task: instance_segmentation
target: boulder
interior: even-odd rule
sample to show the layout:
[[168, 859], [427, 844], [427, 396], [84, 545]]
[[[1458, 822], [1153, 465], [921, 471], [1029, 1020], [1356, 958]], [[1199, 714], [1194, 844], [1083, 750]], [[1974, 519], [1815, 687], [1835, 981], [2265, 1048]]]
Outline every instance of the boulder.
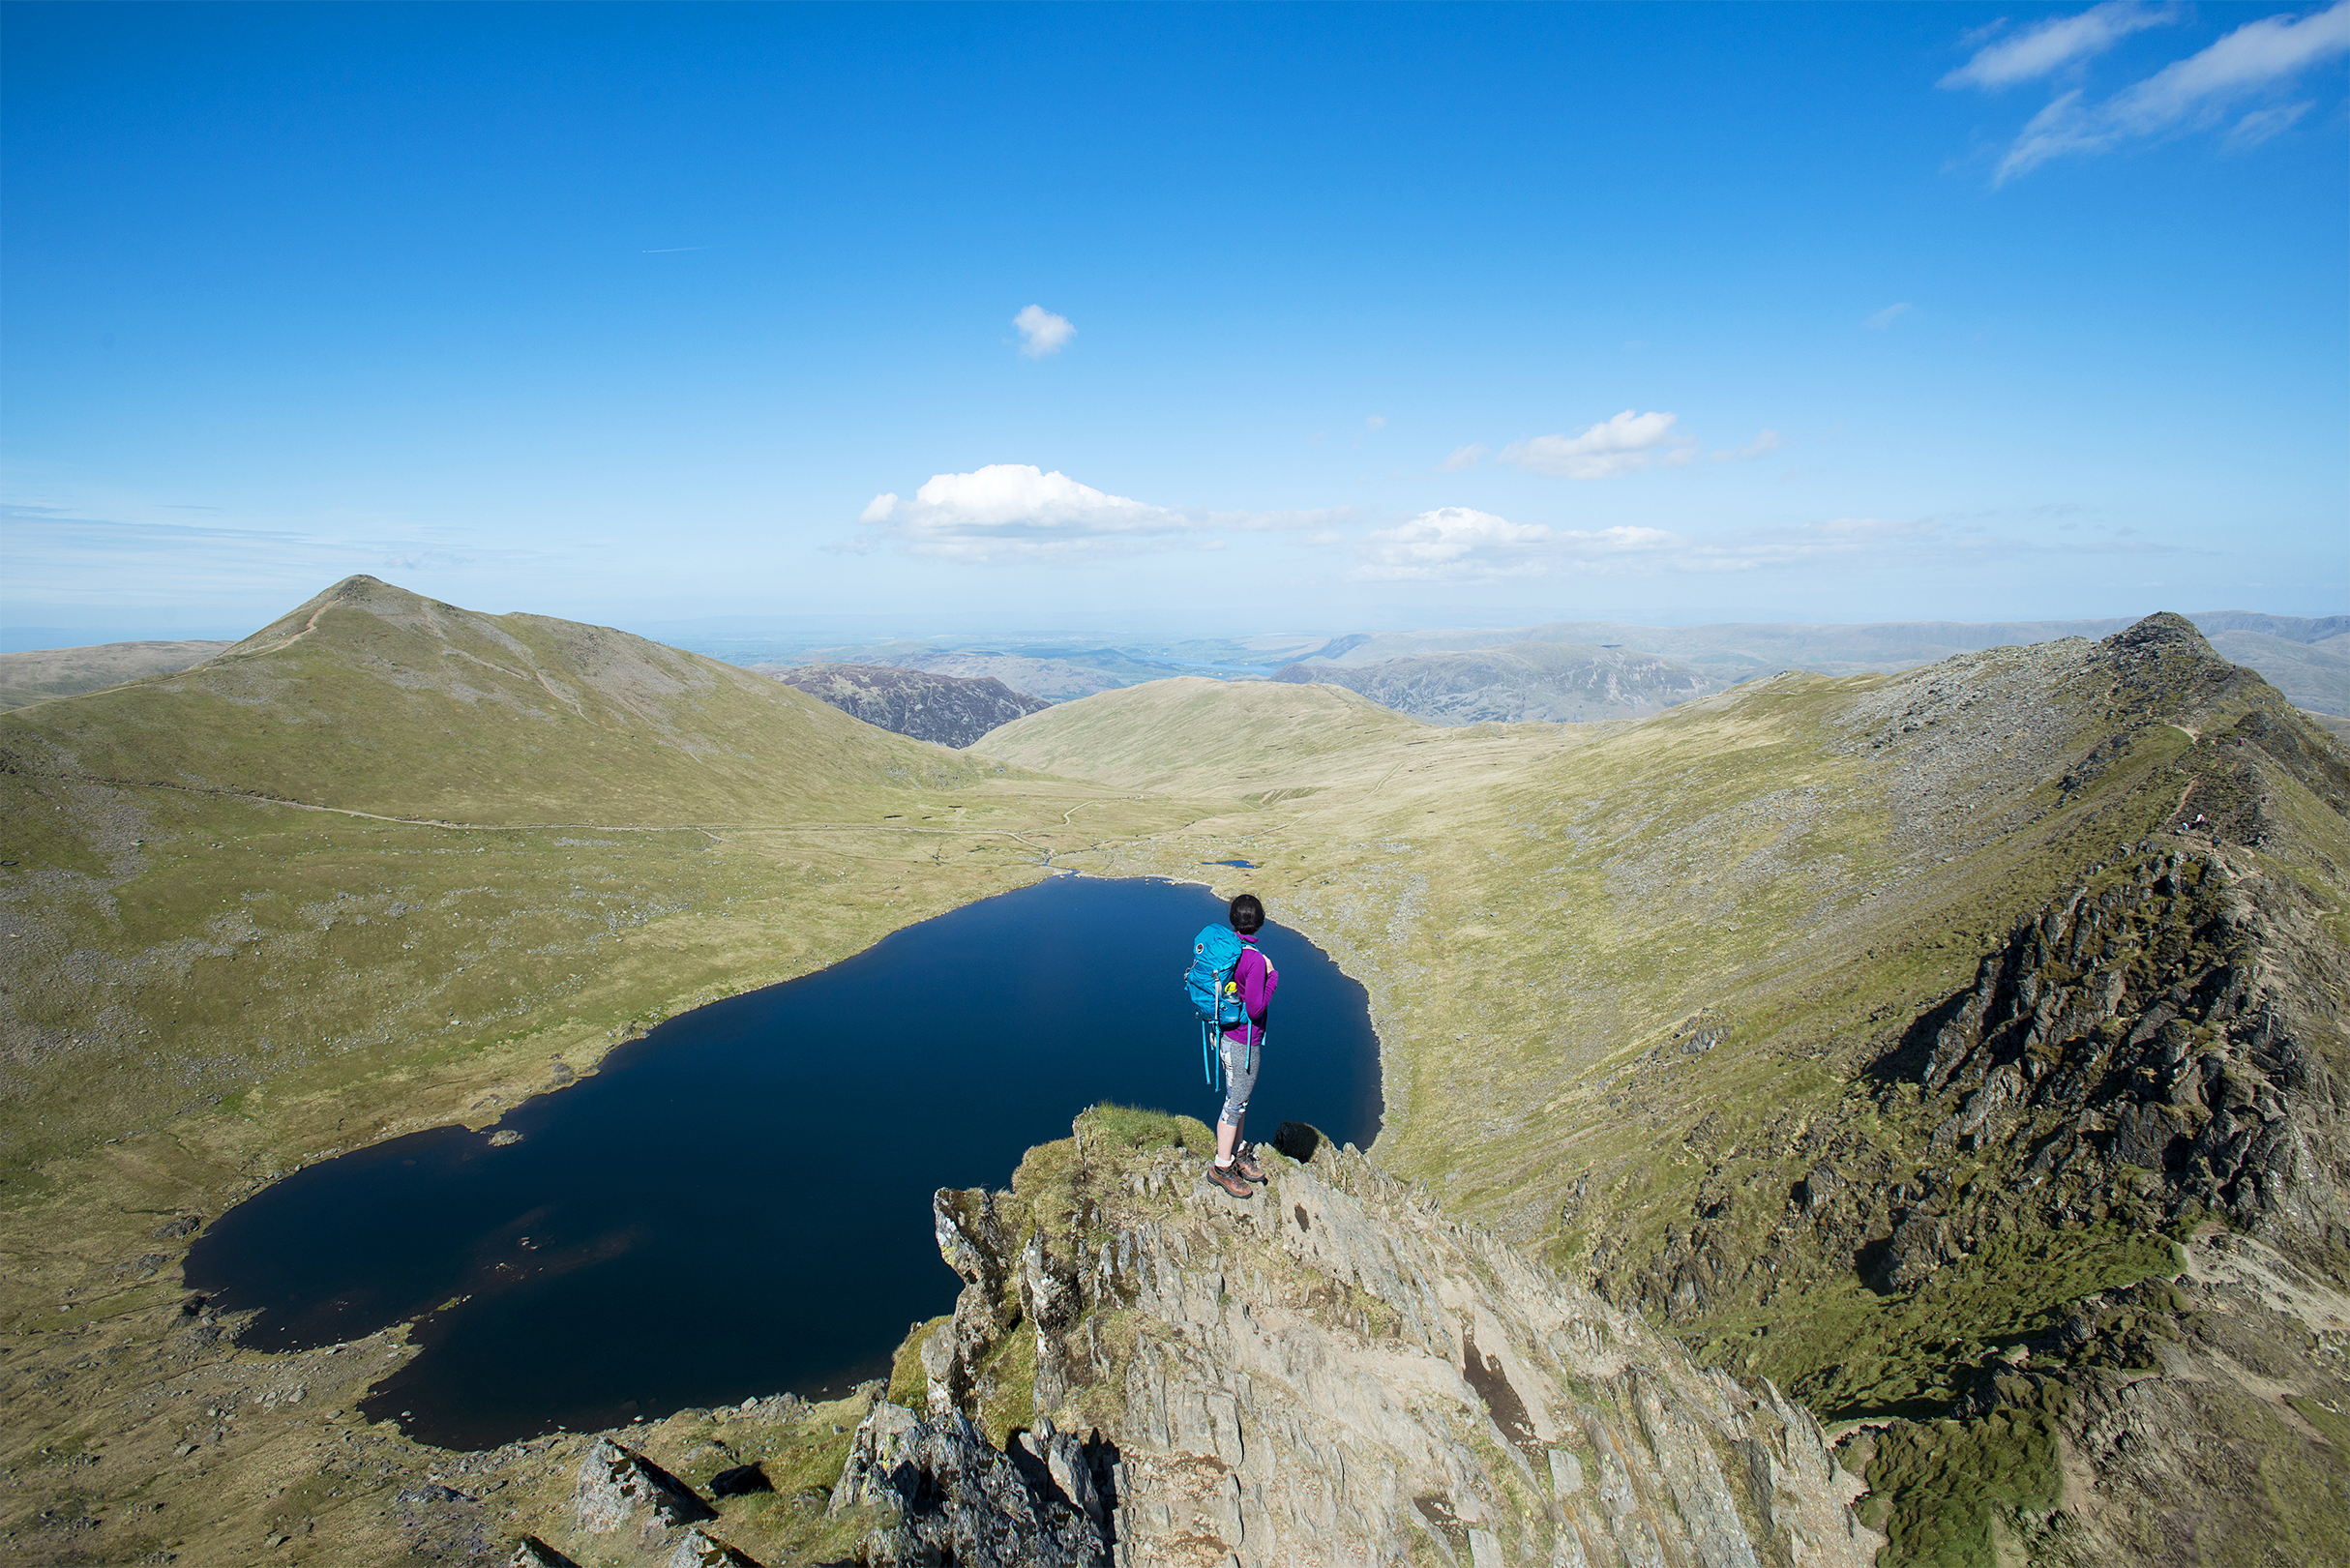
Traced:
[[647, 1458], [601, 1436], [590, 1447], [580, 1467], [574, 1497], [575, 1516], [580, 1530], [599, 1535], [626, 1531], [650, 1544], [669, 1530], [713, 1519], [717, 1515], [690, 1487]]
[[663, 1561], [663, 1568], [761, 1568], [756, 1560], [732, 1546], [710, 1535], [698, 1526], [687, 1530], [674, 1549]]

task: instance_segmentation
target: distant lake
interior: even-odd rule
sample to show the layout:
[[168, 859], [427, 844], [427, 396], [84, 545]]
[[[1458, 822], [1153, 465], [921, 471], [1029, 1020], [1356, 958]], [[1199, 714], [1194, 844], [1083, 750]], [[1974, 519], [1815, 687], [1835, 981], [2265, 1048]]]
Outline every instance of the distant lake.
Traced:
[[[590, 1078], [515, 1109], [498, 1127], [524, 1135], [505, 1148], [456, 1126], [402, 1138], [294, 1172], [222, 1216], [193, 1245], [186, 1277], [226, 1310], [263, 1309], [240, 1342], [262, 1350], [316, 1347], [415, 1317], [423, 1351], [362, 1405], [440, 1447], [482, 1448], [565, 1427], [584, 1431], [784, 1390], [814, 1396], [881, 1375], [908, 1324], [950, 1311], [960, 1283], [937, 1256], [929, 1205], [935, 1188], [1004, 1185], [1026, 1147], [1065, 1136], [1076, 1112], [1104, 1098], [1212, 1118], [1221, 1100], [1203, 1081], [1199, 1030], [1181, 991], [1193, 935], [1225, 905], [1198, 885], [1058, 875], [901, 931], [826, 970], [691, 1011], [610, 1054]], [[1382, 1114], [1377, 1047], [1363, 989], [1308, 941], [1275, 924], [1260, 939], [1281, 973], [1265, 1066], [1248, 1119], [1251, 1139], [1267, 1141], [1282, 1119], [1308, 1120], [1338, 1139], [1368, 1146]]]

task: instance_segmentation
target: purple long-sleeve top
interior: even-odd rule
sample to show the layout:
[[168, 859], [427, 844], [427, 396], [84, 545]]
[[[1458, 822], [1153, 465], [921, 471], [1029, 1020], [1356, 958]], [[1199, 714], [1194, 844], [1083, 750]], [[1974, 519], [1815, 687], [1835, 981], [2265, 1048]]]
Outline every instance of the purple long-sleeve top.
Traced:
[[1262, 1041], [1264, 1035], [1267, 1010], [1278, 984], [1278, 974], [1268, 960], [1255, 945], [1255, 934], [1242, 934], [1244, 949], [1235, 964], [1234, 978], [1238, 986], [1243, 1009], [1250, 1022], [1230, 1027], [1223, 1032], [1226, 1038], [1244, 1045]]

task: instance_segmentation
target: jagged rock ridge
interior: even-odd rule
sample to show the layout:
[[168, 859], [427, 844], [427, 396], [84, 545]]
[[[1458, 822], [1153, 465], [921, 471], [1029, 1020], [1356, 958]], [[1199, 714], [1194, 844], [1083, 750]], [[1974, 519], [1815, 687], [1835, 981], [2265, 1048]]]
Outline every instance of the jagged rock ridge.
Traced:
[[[1246, 1205], [1207, 1187], [1193, 1150], [1205, 1146], [1205, 1128], [1139, 1112], [1086, 1113], [1069, 1142], [1032, 1151], [1008, 1193], [940, 1193], [935, 1210], [942, 1254], [967, 1282], [954, 1314], [922, 1342], [933, 1435], [969, 1421], [1040, 1432], [1090, 1430], [1116, 1443], [1109, 1531], [1116, 1563], [1368, 1564], [1405, 1561], [1708, 1564], [1867, 1563], [1880, 1543], [1846, 1506], [1859, 1485], [1835, 1465], [1813, 1420], [1766, 1382], [1703, 1372], [1631, 1316], [1563, 1284], [1483, 1233], [1449, 1221], [1360, 1156], [1294, 1128], [1282, 1139], [1304, 1163], [1264, 1151], [1273, 1181]], [[910, 1432], [910, 1414], [879, 1406], [871, 1421]], [[1159, 1136], [1132, 1137], [1137, 1121], [1157, 1122]]]
[[[2074, 887], [2023, 920], [1978, 962], [1973, 982], [1900, 1027], [1861, 1068], [1843, 1106], [1800, 1127], [1795, 1150], [1805, 1161], [1775, 1223], [1757, 1229], [1711, 1188], [1661, 1251], [1642, 1257], [1603, 1244], [1592, 1260], [1603, 1289], [1702, 1337], [1731, 1323], [1787, 1331], [1789, 1308], [1856, 1274], [1914, 1338], [1891, 1346], [1859, 1333], [1790, 1388], [1823, 1416], [1910, 1415], [1852, 1450], [1891, 1520], [1897, 1561], [1919, 1559], [1919, 1531], [1951, 1524], [1931, 1474], [1976, 1468], [1986, 1444], [2035, 1482], [1967, 1527], [1985, 1551], [2004, 1529], [2026, 1556], [2054, 1561], [2342, 1560], [2350, 1554], [2350, 1519], [2296, 1500], [2337, 1495], [2350, 1479], [2350, 1386], [2338, 1358], [2350, 1340], [2350, 1063], [2340, 1013], [2350, 971], [2327, 889], [2342, 886], [2350, 765], [2249, 673], [2220, 663], [2179, 617], [2154, 616], [2099, 646], [2093, 695], [2121, 726], [2054, 774], [2060, 804], [2167, 749], [2177, 764], [2154, 782], [2168, 827], [2091, 853]], [[1876, 718], [1864, 745], [1924, 753], [1960, 744], [1973, 688], [1945, 681]], [[1939, 1326], [1972, 1291], [1974, 1329]], [[1753, 1339], [1745, 1364], [1770, 1361], [1770, 1339]], [[1982, 1310], [2007, 1280], [2016, 1305]], [[2071, 1300], [2041, 1282], [2077, 1279]]]
[[879, 666], [818, 663], [780, 670], [774, 678], [884, 730], [954, 748], [965, 748], [994, 728], [1053, 705], [1047, 700], [1016, 692], [994, 677], [967, 677]]

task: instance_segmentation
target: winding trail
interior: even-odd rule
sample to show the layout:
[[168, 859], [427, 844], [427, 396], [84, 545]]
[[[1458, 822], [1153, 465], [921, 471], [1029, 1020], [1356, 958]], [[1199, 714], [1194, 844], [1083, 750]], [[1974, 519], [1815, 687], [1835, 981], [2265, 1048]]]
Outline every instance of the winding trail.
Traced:
[[[456, 831], [529, 831], [551, 830], [657, 833], [693, 831], [714, 838], [723, 833], [801, 832], [888, 833], [957, 838], [993, 836], [1011, 838], [1041, 854], [1047, 866], [1056, 850], [1029, 839], [1020, 830], [969, 827], [937, 829], [878, 824], [761, 822], [742, 823], [617, 823], [570, 821], [484, 823], [380, 814], [316, 804], [260, 792], [210, 786], [70, 774], [21, 774], [24, 778], [131, 789], [155, 789], [217, 797], [386, 823]], [[1062, 826], [1070, 826], [1074, 811], [1103, 802], [1083, 800], [1062, 813]]]

